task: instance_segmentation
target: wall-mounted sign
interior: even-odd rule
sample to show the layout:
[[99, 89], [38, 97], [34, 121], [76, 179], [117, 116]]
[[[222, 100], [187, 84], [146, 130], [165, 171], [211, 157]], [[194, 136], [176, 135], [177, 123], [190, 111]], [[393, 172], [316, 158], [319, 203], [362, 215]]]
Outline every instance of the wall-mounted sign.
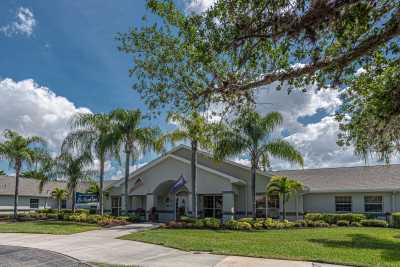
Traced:
[[82, 193], [76, 192], [76, 196], [75, 194], [76, 199], [76, 203], [79, 204], [91, 203], [98, 202], [98, 196], [96, 194], [88, 193]]

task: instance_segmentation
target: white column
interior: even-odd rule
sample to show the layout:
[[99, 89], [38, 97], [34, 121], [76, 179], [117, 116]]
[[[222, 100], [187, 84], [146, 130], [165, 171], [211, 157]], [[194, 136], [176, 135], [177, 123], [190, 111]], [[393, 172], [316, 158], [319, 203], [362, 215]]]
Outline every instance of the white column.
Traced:
[[232, 191], [224, 191], [223, 194], [223, 221], [231, 220], [234, 219], [234, 214], [235, 210], [234, 203], [234, 192]]
[[296, 208], [296, 220], [299, 220], [299, 195], [297, 192], [295, 196], [296, 200], [295, 198], [296, 202], [295, 201]]
[[146, 220], [149, 220], [149, 214], [150, 214], [152, 209], [155, 205], [154, 195], [150, 193], [146, 195]]
[[395, 199], [396, 195], [396, 192], [392, 192], [392, 196], [391, 201], [392, 203], [391, 208], [391, 212], [395, 212], [396, 210], [396, 197]]

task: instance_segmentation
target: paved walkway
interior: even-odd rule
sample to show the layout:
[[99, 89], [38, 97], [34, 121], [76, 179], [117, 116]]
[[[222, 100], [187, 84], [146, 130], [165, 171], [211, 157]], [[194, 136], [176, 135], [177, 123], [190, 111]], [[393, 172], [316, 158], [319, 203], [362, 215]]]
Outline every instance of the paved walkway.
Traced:
[[18, 246], [42, 249], [53, 251], [78, 259], [84, 262], [103, 262], [112, 264], [131, 265], [137, 265], [145, 267], [184, 267], [188, 266], [197, 267], [207, 267], [211, 266], [222, 267], [235, 266], [256, 267], [322, 267], [333, 266], [335, 265], [318, 264], [307, 262], [276, 260], [243, 257], [215, 255], [206, 253], [196, 253], [186, 252], [161, 246], [139, 242], [115, 239], [117, 237], [138, 231], [154, 227], [154, 225], [148, 224], [135, 224], [126, 226], [92, 231], [70, 235], [25, 234], [5, 233], [0, 233], [0, 245]]

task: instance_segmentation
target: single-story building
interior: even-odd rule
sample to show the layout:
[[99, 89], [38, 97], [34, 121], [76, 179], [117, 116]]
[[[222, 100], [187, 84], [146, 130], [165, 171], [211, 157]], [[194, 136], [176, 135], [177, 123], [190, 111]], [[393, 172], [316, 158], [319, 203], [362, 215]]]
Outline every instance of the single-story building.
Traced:
[[[286, 208], [288, 215], [294, 217], [299, 217], [308, 212], [359, 212], [382, 216], [386, 213], [400, 210], [400, 165], [369, 166], [264, 172], [258, 171], [256, 179], [257, 205], [257, 216], [262, 217], [269, 216], [278, 217], [282, 211], [282, 200], [276, 195], [268, 196], [268, 201], [265, 194], [266, 186], [273, 175], [284, 175], [302, 182], [306, 188], [303, 192], [289, 199]], [[190, 160], [192, 154], [189, 146], [181, 145], [131, 173], [128, 186], [129, 211], [143, 213], [149, 218], [150, 214], [160, 221], [172, 220], [182, 214], [191, 215], [192, 209]], [[215, 162], [209, 153], [200, 151], [198, 156], [197, 175], [197, 192], [198, 212], [200, 217], [214, 217], [226, 219], [251, 216], [250, 167], [227, 160], [220, 162]], [[123, 203], [124, 179], [122, 178], [106, 187], [108, 197], [105, 204], [105, 210], [116, 215], [120, 214]]]
[[[19, 187], [19, 194], [18, 211], [29, 211], [47, 208], [57, 208], [59, 203], [51, 196], [51, 192], [56, 188], [66, 189], [67, 187], [66, 182], [62, 181], [51, 181], [45, 184], [42, 191], [39, 190], [40, 181], [36, 179], [21, 177]], [[5, 213], [12, 213], [14, 205], [15, 181], [15, 176], [0, 176], [0, 214]], [[89, 187], [89, 183], [80, 183], [77, 192], [85, 193]], [[62, 208], [71, 208], [72, 204], [71, 198], [62, 201]], [[105, 186], [108, 186], [112, 181], [105, 182]], [[77, 205], [78, 209], [79, 205]]]

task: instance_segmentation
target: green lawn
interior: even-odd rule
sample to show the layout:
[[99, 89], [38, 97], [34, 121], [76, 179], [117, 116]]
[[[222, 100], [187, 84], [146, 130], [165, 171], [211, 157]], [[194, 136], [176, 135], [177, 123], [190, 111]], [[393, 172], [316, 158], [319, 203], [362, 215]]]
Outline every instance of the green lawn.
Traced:
[[361, 266], [400, 266], [400, 230], [384, 228], [364, 228], [343, 227], [339, 228], [326, 228], [256, 231], [257, 232], [200, 230], [182, 229], [160, 229], [134, 233], [120, 238], [123, 239], [147, 242], [190, 251], [206, 251], [218, 254], [237, 255], [284, 259], [305, 260]]
[[78, 233], [92, 230], [99, 229], [99, 227], [95, 225], [87, 224], [81, 224], [70, 222], [60, 222], [38, 221], [32, 222], [19, 222], [13, 223], [15, 222], [0, 223], [0, 233], [24, 233], [47, 234], [64, 235]]

